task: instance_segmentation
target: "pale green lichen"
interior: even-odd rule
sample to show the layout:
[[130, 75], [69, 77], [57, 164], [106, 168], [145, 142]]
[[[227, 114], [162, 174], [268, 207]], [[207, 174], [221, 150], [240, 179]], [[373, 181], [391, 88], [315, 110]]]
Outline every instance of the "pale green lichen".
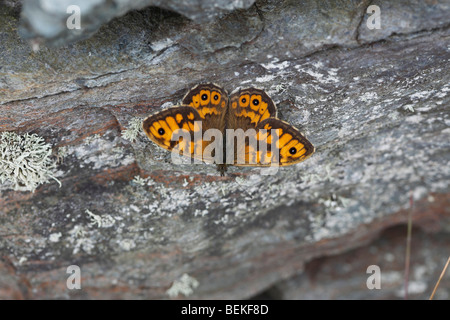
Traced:
[[86, 236], [86, 231], [84, 227], [80, 225], [75, 225], [69, 232], [69, 233], [74, 239], [77, 238], [82, 238]]
[[20, 191], [30, 191], [34, 192], [36, 188], [40, 185], [48, 182], [50, 178], [56, 180], [61, 187], [60, 181], [54, 177], [54, 172], [56, 168], [56, 164], [55, 160], [51, 158], [52, 150], [51, 146], [45, 143], [44, 139], [35, 134], [31, 134], [27, 133], [23, 135], [19, 135], [13, 132], [2, 132], [0, 136], [0, 183], [8, 188]]
[[115, 220], [112, 216], [108, 215], [102, 215], [104, 216], [97, 215], [91, 212], [90, 210], [86, 209], [85, 212], [90, 216], [91, 220], [91, 225], [97, 225], [98, 228], [108, 228], [114, 225], [115, 221]]
[[135, 241], [132, 239], [124, 239], [120, 241], [118, 241], [118, 243], [120, 248], [125, 251], [129, 251], [136, 247]]
[[86, 137], [83, 142], [83, 144], [88, 145], [101, 138], [101, 135], [97, 134], [94, 134], [94, 135]]
[[187, 297], [193, 293], [195, 289], [199, 286], [199, 282], [193, 277], [185, 273], [178, 280], [174, 281], [172, 285], [166, 292], [169, 296], [169, 297], [174, 298], [178, 296], [180, 294], [182, 294]]
[[141, 132], [142, 124], [143, 119], [139, 118], [140, 117], [135, 117], [129, 121], [129, 125], [128, 128], [122, 131], [122, 137], [127, 140], [131, 142], [135, 141], [137, 137], [140, 133]]
[[143, 178], [137, 175], [136, 175], [131, 182], [137, 185], [142, 186], [146, 185], [148, 180], [148, 178]]
[[410, 104], [406, 104], [408, 105], [404, 105], [403, 108], [403, 109], [408, 111], [412, 112], [416, 111], [414, 109], [414, 105]]

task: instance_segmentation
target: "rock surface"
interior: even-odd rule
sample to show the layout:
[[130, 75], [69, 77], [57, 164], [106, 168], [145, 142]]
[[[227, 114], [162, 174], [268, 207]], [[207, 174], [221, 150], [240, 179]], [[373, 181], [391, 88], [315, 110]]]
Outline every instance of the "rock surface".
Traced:
[[[447, 254], [449, 223], [450, 140], [449, 83], [450, 36], [448, 25], [449, 1], [381, 1], [381, 30], [367, 30], [367, 7], [375, 1], [266, 1], [216, 1], [209, 4], [230, 3], [198, 17], [199, 11], [191, 13], [171, 7], [177, 13], [155, 8], [133, 11], [102, 26], [91, 38], [73, 43], [77, 36], [52, 24], [49, 38], [34, 28], [26, 11], [31, 2], [24, 4], [21, 23], [18, 1], [10, 1], [0, 9], [0, 131], [36, 133], [52, 146], [58, 166], [54, 174], [62, 186], [55, 182], [42, 185], [34, 192], [22, 192], [0, 187], [0, 298], [143, 298], [148, 299], [181, 298], [249, 298], [266, 290], [281, 298], [309, 298], [327, 291], [326, 297], [338, 298], [331, 284], [312, 285], [309, 279], [314, 261], [326, 261], [316, 274], [326, 279], [327, 270], [334, 270], [340, 286], [361, 289], [342, 298], [367, 298], [400, 297], [387, 291], [372, 297], [365, 288], [367, 266], [378, 262], [382, 271], [389, 269], [382, 257], [401, 254], [398, 238], [379, 244], [376, 254], [363, 250], [387, 228], [405, 223], [410, 213], [420, 244], [412, 254], [423, 258], [429, 244], [442, 243], [442, 256], [434, 250], [433, 267], [413, 279], [428, 284], [418, 297], [429, 297], [430, 285], [436, 281]], [[302, 129], [316, 147], [315, 155], [303, 163], [282, 169], [275, 175], [262, 175], [258, 168], [232, 168], [226, 177], [220, 177], [213, 165], [172, 165], [169, 154], [152, 144], [135, 128], [140, 118], [179, 101], [187, 90], [197, 83], [211, 81], [222, 85], [228, 90], [251, 85], [265, 88], [277, 104], [280, 118]], [[69, 265], [79, 265], [82, 276], [82, 290], [69, 290], [66, 285]], [[348, 258], [350, 269], [363, 274], [343, 275], [331, 256], [339, 255], [336, 261]], [[37, 52], [16, 31], [24, 27], [31, 44], [42, 43]], [[100, 23], [126, 12], [119, 8]], [[448, 297], [449, 287], [444, 284], [439, 297]], [[67, 44], [58, 48], [48, 48], [44, 44]], [[86, 36], [100, 25], [88, 26]], [[193, 1], [178, 1], [186, 7]]]
[[[158, 7], [176, 12], [198, 23], [204, 23], [238, 9], [247, 9], [253, 4], [255, 0], [186, 0], [182, 1], [172, 0], [140, 0], [136, 1], [122, 0], [114, 0], [110, 1], [102, 0], [87, 0], [65, 1], [43, 0], [39, 1], [31, 0], [24, 0], [20, 30], [23, 37], [42, 41], [49, 45], [57, 46], [85, 39], [96, 33], [101, 26], [116, 17], [120, 17], [129, 11], [141, 9], [148, 6]], [[71, 17], [79, 13], [83, 25], [80, 30], [67, 27], [75, 22]]]
[[[398, 226], [389, 229], [380, 234], [377, 240], [370, 244], [340, 255], [318, 258], [306, 264], [303, 273], [275, 285], [264, 293], [268, 298], [276, 299], [405, 299], [405, 293], [405, 263], [404, 259], [406, 242], [405, 237], [406, 227]], [[413, 252], [408, 284], [408, 299], [429, 299], [432, 292], [448, 258], [444, 253], [448, 252], [448, 244], [450, 240], [448, 233], [440, 233], [430, 238], [428, 233], [418, 229], [413, 229], [412, 244]], [[369, 266], [379, 266], [381, 275], [380, 288], [368, 290], [366, 283], [373, 271], [367, 271]], [[449, 300], [450, 283], [447, 276], [440, 283], [433, 298], [439, 300]]]

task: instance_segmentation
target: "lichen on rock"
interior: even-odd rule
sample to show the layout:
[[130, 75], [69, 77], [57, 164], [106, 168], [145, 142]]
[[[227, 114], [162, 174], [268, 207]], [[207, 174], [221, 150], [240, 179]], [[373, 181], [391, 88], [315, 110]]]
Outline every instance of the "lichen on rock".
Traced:
[[36, 134], [27, 134], [20, 135], [13, 132], [2, 132], [0, 136], [0, 174], [1, 188], [10, 188], [21, 191], [30, 191], [34, 192], [39, 185], [46, 183], [52, 178], [61, 185], [59, 181], [55, 176], [56, 163], [52, 156], [52, 149], [50, 145], [45, 143], [44, 139]]

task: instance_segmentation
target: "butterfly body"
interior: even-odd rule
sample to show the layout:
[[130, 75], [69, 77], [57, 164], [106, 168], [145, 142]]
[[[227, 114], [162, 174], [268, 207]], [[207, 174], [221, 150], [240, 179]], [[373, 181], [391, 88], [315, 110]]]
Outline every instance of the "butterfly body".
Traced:
[[[190, 90], [181, 101], [181, 105], [166, 109], [146, 118], [143, 123], [143, 129], [147, 136], [158, 145], [170, 151], [180, 153], [208, 163], [215, 163], [219, 165], [219, 171], [223, 173], [228, 165], [245, 166], [268, 166], [275, 165], [284, 166], [293, 164], [303, 161], [314, 153], [314, 147], [299, 130], [287, 123], [277, 118], [277, 109], [270, 97], [262, 89], [250, 88], [237, 90], [230, 95], [218, 85], [209, 83], [198, 85]], [[172, 134], [182, 132], [187, 135], [178, 140], [172, 140]]]

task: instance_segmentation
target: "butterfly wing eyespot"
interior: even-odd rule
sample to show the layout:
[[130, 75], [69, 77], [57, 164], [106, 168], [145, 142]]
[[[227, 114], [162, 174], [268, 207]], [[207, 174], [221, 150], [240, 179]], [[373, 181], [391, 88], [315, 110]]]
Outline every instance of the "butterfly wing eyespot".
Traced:
[[200, 96], [201, 101], [200, 102], [201, 106], [205, 106], [209, 104], [210, 102], [210, 96], [211, 92], [208, 90], [201, 90], [199, 94]]
[[221, 101], [221, 97], [220, 93], [216, 91], [212, 91], [211, 94], [211, 104], [215, 105], [219, 105], [220, 101]]
[[261, 95], [252, 95], [250, 99], [251, 101], [250, 105], [251, 109], [255, 111], [259, 111], [261, 103], [262, 98]]
[[249, 104], [250, 100], [250, 96], [248, 94], [244, 94], [240, 96], [239, 101], [239, 106], [243, 108], [246, 108]]

